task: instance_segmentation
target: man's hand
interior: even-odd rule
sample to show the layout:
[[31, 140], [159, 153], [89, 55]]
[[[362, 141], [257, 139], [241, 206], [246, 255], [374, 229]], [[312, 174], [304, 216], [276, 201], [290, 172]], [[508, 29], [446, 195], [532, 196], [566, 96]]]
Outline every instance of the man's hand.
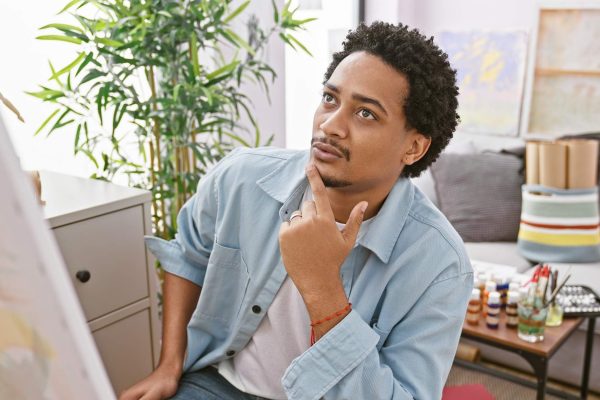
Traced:
[[367, 206], [367, 202], [361, 202], [356, 205], [351, 212], [345, 227], [341, 232], [337, 227], [326, 189], [319, 173], [314, 165], [309, 164], [305, 170], [313, 193], [314, 201], [303, 202], [301, 209], [302, 215], [282, 224], [280, 229], [279, 238], [281, 254], [286, 270], [306, 302], [311, 299], [318, 299], [323, 300], [328, 294], [339, 293], [339, 288], [343, 289], [340, 276], [340, 267], [354, 246], [361, 223]]
[[160, 364], [158, 368], [147, 377], [122, 393], [119, 397], [119, 400], [160, 400], [172, 397], [177, 391], [179, 378], [181, 377], [181, 373], [174, 371], [174, 369], [166, 367], [161, 367]]

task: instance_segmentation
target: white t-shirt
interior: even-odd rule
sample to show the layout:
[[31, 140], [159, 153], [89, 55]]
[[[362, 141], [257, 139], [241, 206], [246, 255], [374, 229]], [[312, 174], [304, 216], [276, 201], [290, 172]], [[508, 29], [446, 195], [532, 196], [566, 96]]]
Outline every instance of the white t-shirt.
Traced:
[[[293, 281], [287, 276], [267, 311], [257, 330], [248, 343], [235, 357], [221, 361], [217, 366], [220, 374], [224, 377], [234, 386], [245, 393], [276, 400], [287, 400], [281, 381], [286, 370], [293, 360], [309, 348], [310, 344], [310, 320], [306, 307], [300, 294]], [[359, 238], [365, 234], [373, 218], [362, 223], [359, 233]], [[308, 186], [301, 201], [312, 200], [312, 192]], [[346, 225], [337, 223], [340, 230]]]

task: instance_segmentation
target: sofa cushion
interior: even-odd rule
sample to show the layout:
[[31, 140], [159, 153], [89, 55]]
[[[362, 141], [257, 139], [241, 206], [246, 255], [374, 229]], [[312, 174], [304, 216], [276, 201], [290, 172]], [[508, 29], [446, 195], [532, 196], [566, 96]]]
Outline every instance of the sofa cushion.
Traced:
[[[434, 180], [431, 173], [431, 170], [428, 168], [417, 177], [411, 179], [414, 184], [429, 198], [436, 207], [439, 207], [437, 196], [435, 190]], [[444, 150], [444, 154], [452, 153], [455, 154], [473, 154], [477, 151], [475, 145], [470, 141], [461, 140], [457, 137], [452, 140]]]
[[478, 154], [462, 155], [449, 153], [443, 155], [431, 166], [439, 207], [465, 242], [475, 242], [516, 241], [520, 223], [522, 172], [522, 159], [512, 154], [505, 154], [486, 152]]
[[467, 242], [465, 245], [468, 255], [470, 259], [489, 263], [505, 265], [515, 267], [518, 273], [522, 273], [531, 268], [531, 263], [522, 257], [519, 252], [516, 243], [504, 242]]

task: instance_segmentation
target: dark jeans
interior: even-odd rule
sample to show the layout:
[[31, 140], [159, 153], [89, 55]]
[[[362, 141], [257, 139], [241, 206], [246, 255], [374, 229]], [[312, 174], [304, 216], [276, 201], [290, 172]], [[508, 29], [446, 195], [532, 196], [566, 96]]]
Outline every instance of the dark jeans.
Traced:
[[201, 370], [185, 373], [180, 380], [178, 391], [170, 400], [269, 400], [261, 397], [252, 395], [242, 392], [229, 383], [226, 379], [219, 374], [216, 368], [212, 367], [207, 367]]

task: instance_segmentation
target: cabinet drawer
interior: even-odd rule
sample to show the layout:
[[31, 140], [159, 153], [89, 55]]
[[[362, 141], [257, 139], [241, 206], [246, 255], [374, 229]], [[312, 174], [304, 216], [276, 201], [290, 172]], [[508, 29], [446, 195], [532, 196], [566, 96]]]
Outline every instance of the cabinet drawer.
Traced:
[[[53, 229], [85, 314], [88, 321], [99, 317], [133, 302], [148, 296], [148, 290], [145, 249], [143, 239], [143, 211], [141, 205]], [[89, 279], [86, 283], [76, 278], [77, 271], [89, 271]]]
[[152, 351], [150, 322], [148, 308], [124, 319], [95, 331], [92, 334], [114, 390], [118, 394], [139, 381], [152, 372], [153, 368], [152, 361]]

